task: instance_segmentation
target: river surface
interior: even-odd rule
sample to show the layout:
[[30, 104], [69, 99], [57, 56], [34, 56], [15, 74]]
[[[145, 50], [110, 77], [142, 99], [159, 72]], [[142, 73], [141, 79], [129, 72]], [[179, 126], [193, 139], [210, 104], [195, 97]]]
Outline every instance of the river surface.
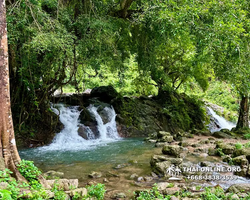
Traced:
[[36, 166], [37, 166], [43, 171], [54, 170], [64, 172], [67, 178], [80, 178], [81, 180], [85, 180], [88, 174], [92, 171], [96, 171], [101, 172], [114, 169], [118, 165], [125, 165], [129, 166], [131, 162], [132, 164], [142, 168], [142, 171], [150, 171], [150, 163], [149, 165], [150, 157], [155, 153], [160, 152], [161, 149], [155, 148], [153, 144], [145, 143], [142, 138], [135, 138], [131, 139], [122, 139], [108, 143], [97, 146], [94, 145], [85, 150], [74, 150], [72, 151], [68, 150], [64, 151], [54, 150], [47, 150], [42, 148], [38, 148], [21, 150], [19, 152], [22, 159], [33, 160]]

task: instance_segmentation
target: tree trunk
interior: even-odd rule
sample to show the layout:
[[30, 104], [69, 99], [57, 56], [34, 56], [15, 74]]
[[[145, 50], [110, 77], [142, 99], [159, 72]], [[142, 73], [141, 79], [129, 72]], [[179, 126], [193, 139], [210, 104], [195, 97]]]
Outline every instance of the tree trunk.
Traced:
[[242, 96], [241, 98], [240, 107], [239, 116], [237, 124], [236, 129], [245, 128], [249, 128], [249, 102], [248, 104], [249, 97], [247, 96]]
[[0, 0], [0, 159], [4, 160], [5, 167], [10, 169], [13, 173], [17, 180], [25, 181], [24, 177], [20, 174], [15, 165], [20, 162], [20, 158], [16, 146], [12, 119], [11, 108], [10, 98], [9, 83], [9, 77], [8, 54], [7, 31], [5, 0]]

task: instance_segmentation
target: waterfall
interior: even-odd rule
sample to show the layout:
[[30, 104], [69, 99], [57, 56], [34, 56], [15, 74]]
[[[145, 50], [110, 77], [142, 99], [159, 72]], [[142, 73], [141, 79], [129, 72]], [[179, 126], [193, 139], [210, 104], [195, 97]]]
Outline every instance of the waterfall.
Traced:
[[[97, 112], [98, 108], [92, 105], [89, 106], [88, 109], [95, 118], [97, 122], [97, 127], [100, 137], [97, 138], [89, 127], [81, 124], [79, 118], [81, 111], [79, 111], [79, 106], [73, 106], [67, 107], [62, 104], [54, 104], [51, 108], [55, 114], [59, 115], [59, 119], [64, 126], [63, 130], [55, 136], [51, 144], [47, 146], [40, 147], [41, 150], [70, 150], [87, 149], [96, 145], [114, 141], [120, 138], [117, 131], [116, 124], [115, 120], [116, 114], [113, 108], [105, 107], [103, 110], [108, 120], [108, 121], [105, 125], [99, 113]], [[83, 129], [86, 135], [85, 139], [79, 135], [79, 130], [80, 126]]]
[[112, 106], [110, 109], [109, 107], [105, 107], [104, 110], [108, 118], [108, 120], [109, 122], [105, 124], [104, 123], [100, 115], [97, 111], [98, 107], [94, 107], [93, 105], [90, 105], [88, 108], [89, 111], [94, 115], [97, 122], [97, 127], [100, 135], [100, 139], [104, 139], [111, 138], [115, 139], [119, 138], [118, 132], [117, 131], [115, 119], [116, 115], [114, 110]]
[[234, 126], [235, 128], [235, 124], [226, 120], [226, 119], [218, 115], [214, 112], [214, 110], [209, 107], [207, 107], [210, 115], [214, 118], [213, 120], [215, 125], [217, 126], [213, 126], [210, 122], [209, 128], [211, 132], [219, 131], [219, 130], [223, 129], [227, 129], [231, 130]]

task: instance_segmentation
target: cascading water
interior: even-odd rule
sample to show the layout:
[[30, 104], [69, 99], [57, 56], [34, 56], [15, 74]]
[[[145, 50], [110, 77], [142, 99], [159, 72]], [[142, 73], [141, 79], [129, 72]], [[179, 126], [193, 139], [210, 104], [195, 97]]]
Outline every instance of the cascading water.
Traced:
[[[95, 118], [97, 122], [97, 127], [100, 137], [96, 139], [95, 135], [89, 127], [84, 125], [79, 122], [79, 117], [81, 112], [78, 106], [73, 106], [67, 107], [61, 104], [58, 104], [54, 106], [56, 107], [52, 107], [53, 112], [54, 112], [58, 115], [60, 120], [64, 126], [64, 128], [61, 132], [57, 134], [50, 145], [39, 148], [41, 150], [72, 150], [87, 149], [96, 145], [114, 141], [120, 138], [117, 131], [116, 124], [115, 120], [116, 114], [113, 108], [104, 107], [104, 110], [108, 119], [108, 121], [105, 125], [101, 117], [97, 111], [98, 107], [91, 105], [87, 108], [90, 112]], [[86, 139], [80, 136], [78, 132], [79, 127], [83, 128], [86, 134]]]
[[234, 126], [235, 128], [235, 124], [232, 124], [234, 123], [228, 121], [224, 118], [218, 115], [209, 107], [207, 107], [210, 115], [214, 118], [215, 124], [216, 122], [217, 127], [212, 126], [210, 127], [210, 131], [213, 132], [218, 131], [222, 129], [227, 129], [231, 130]]
[[107, 138], [118, 139], [119, 137], [118, 133], [117, 131], [115, 119], [116, 115], [114, 110], [112, 106], [112, 108], [105, 107], [104, 110], [108, 118], [108, 120], [109, 122], [105, 124], [104, 123], [99, 113], [97, 112], [98, 108], [99, 107], [95, 107], [92, 105], [91, 104], [88, 108], [89, 111], [94, 115], [97, 122], [97, 127], [100, 135], [100, 139], [109, 139]]

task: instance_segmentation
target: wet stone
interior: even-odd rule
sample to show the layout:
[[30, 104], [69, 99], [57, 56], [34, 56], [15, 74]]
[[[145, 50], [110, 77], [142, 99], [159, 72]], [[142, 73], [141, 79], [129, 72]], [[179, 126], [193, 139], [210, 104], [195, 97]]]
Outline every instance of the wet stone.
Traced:
[[180, 157], [181, 149], [181, 147], [177, 145], [165, 145], [162, 150], [162, 153], [166, 155], [170, 155], [176, 157]]
[[91, 178], [98, 178], [102, 177], [102, 173], [100, 172], [93, 172], [95, 171], [91, 172], [88, 176]]

